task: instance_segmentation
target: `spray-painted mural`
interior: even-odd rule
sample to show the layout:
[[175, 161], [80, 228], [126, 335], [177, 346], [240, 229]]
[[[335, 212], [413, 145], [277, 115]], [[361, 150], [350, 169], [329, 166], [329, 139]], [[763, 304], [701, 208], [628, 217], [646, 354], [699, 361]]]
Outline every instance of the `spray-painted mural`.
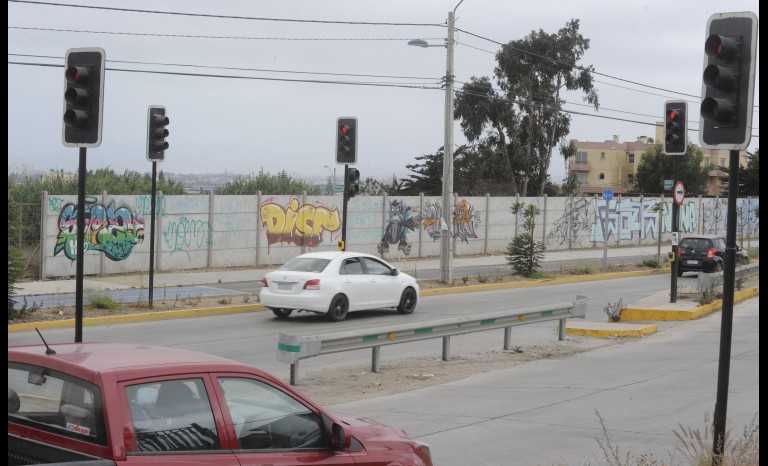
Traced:
[[[656, 238], [657, 227], [657, 208], [662, 209], [662, 233], [672, 231], [672, 212], [669, 202], [660, 203], [655, 199], [647, 199], [641, 200], [627, 199], [606, 201], [600, 198], [597, 202], [597, 215], [592, 226], [592, 241], [600, 242], [615, 240], [650, 239]], [[698, 213], [697, 202], [692, 199], [683, 203], [680, 209], [680, 231], [684, 233], [696, 232]]]
[[[135, 245], [144, 240], [144, 219], [139, 215], [134, 215], [130, 208], [125, 206], [115, 207], [114, 201], [106, 205], [96, 202], [96, 198], [86, 198], [85, 217], [84, 250], [102, 251], [109, 260], [120, 261], [126, 259], [131, 253]], [[71, 260], [75, 260], [77, 256], [76, 248], [77, 226], [77, 219], [78, 215], [76, 204], [68, 203], [61, 208], [58, 219], [58, 232], [54, 248], [54, 256], [63, 252], [65, 256]]]
[[381, 241], [377, 247], [379, 254], [383, 254], [389, 251], [391, 245], [397, 245], [397, 249], [405, 255], [410, 255], [412, 246], [408, 241], [407, 234], [410, 231], [415, 231], [419, 223], [419, 215], [415, 213], [413, 208], [407, 205], [402, 201], [394, 200], [390, 202], [389, 218]]
[[296, 198], [291, 198], [285, 208], [271, 199], [266, 200], [260, 207], [260, 217], [266, 231], [268, 246], [278, 243], [285, 243], [315, 247], [323, 241], [323, 233], [327, 232], [332, 236], [341, 230], [341, 218], [337, 208], [331, 208], [321, 204], [302, 203]]
[[563, 246], [569, 244], [569, 238], [571, 242], [576, 241], [582, 236], [590, 232], [593, 224], [593, 216], [590, 212], [591, 199], [583, 198], [574, 198], [570, 202], [565, 204], [565, 207], [561, 215], [555, 220], [551, 231], [547, 236], [548, 240], [555, 242], [557, 246]]
[[[470, 239], [475, 239], [479, 237], [477, 230], [480, 224], [480, 215], [475, 208], [469, 201], [463, 199], [455, 203], [453, 217], [453, 236], [466, 243]], [[441, 229], [442, 207], [440, 201], [436, 200], [425, 206], [425, 212], [422, 218], [422, 223], [428, 235], [434, 240], [438, 240], [441, 236]]]

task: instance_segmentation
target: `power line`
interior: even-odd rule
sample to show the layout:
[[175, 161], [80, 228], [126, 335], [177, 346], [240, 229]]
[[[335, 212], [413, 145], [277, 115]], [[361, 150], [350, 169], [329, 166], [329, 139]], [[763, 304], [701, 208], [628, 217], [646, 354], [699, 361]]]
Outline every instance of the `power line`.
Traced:
[[[395, 83], [369, 82], [302, 79], [277, 78], [235, 75], [192, 73], [152, 70], [146, 70], [106, 67], [105, 69], [109, 71], [114, 71], [138, 73], [181, 76], [194, 77], [254, 80], [282, 82], [308, 83], [363, 86], [378, 87], [441, 90], [441, 87], [431, 87], [419, 84]], [[8, 61], [7, 64], [25, 66], [52, 67], [63, 68], [64, 64], [56, 64], [24, 62]]]
[[[367, 74], [345, 73], [303, 71], [281, 69], [241, 67], [187, 64], [149, 61], [139, 61], [125, 60], [107, 59], [106, 62], [133, 64], [187, 67], [217, 69], [240, 71], [250, 71], [276, 73], [295, 74], [325, 75], [332, 76], [368, 77], [379, 78], [406, 79], [414, 79], [436, 82], [443, 78], [436, 77], [416, 76], [388, 75]], [[13, 56], [39, 58], [63, 59], [59, 56], [28, 54], [13, 53], [9, 52], [8, 55]]]
[[456, 30], [477, 38], [485, 40], [521, 53], [540, 58], [548, 61], [554, 64], [558, 64], [566, 66], [572, 66], [577, 69], [589, 72], [593, 74], [644, 87], [680, 95], [701, 99], [700, 96], [680, 91], [672, 90], [637, 81], [630, 80], [613, 75], [596, 71], [585, 67], [561, 62], [552, 58], [523, 49], [511, 46], [511, 45], [502, 43], [493, 39], [458, 28]]
[[261, 17], [200, 13], [184, 12], [164, 10], [157, 10], [111, 7], [96, 5], [76, 4], [53, 2], [22, 0], [8, 0], [9, 3], [16, 3], [49, 6], [77, 8], [107, 11], [149, 14], [156, 14], [180, 16], [225, 19], [301, 23], [332, 24], [355, 25], [388, 26], [399, 26], [448, 27], [444, 24], [432, 23], [385, 22], [326, 20]]
[[[210, 39], [243, 40], [304, 41], [397, 41], [404, 42], [412, 39], [412, 37], [407, 38], [361, 37], [307, 37], [263, 36], [249, 36], [215, 35], [181, 34], [159, 33], [149, 33], [118, 31], [103, 31], [75, 29], [23, 26], [8, 26], [8, 29], [16, 30], [58, 32], [111, 35], [132, 36], [158, 37], [177, 38]], [[443, 38], [429, 37], [424, 40], [438, 40]]]
[[496, 52], [491, 51], [482, 48], [476, 47], [467, 43], [460, 41], [457, 40], [456, 43], [476, 50], [487, 53], [492, 55], [496, 55]]

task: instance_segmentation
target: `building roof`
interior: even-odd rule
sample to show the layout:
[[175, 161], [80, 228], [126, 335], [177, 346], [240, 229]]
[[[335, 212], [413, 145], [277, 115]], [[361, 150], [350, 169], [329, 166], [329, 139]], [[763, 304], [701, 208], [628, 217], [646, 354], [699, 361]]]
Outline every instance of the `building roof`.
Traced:
[[653, 147], [655, 145], [651, 143], [633, 142], [627, 142], [621, 143], [613, 141], [597, 142], [590, 142], [574, 140], [574, 143], [578, 149], [593, 150], [610, 150], [632, 152], [645, 150]]

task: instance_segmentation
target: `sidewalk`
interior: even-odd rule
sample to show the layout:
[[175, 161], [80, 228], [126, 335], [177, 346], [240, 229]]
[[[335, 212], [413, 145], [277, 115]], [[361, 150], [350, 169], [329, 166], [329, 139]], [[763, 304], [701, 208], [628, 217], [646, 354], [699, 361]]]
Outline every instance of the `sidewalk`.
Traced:
[[[154, 279], [156, 288], [193, 286], [243, 282], [255, 282], [278, 266], [268, 268], [248, 268], [171, 272], [156, 272]], [[148, 273], [140, 274], [110, 275], [101, 277], [93, 276], [86, 276], [84, 282], [85, 290], [123, 290], [146, 287], [148, 282]], [[75, 293], [75, 279], [62, 280], [36, 281], [18, 283], [18, 296], [24, 296]], [[508, 267], [506, 257], [502, 255], [485, 256], [458, 257], [453, 260], [454, 270], [475, 274], [484, 270], [503, 268]], [[571, 262], [598, 261], [602, 259], [602, 248], [545, 252], [543, 261], [544, 269], [550, 268], [557, 263]], [[427, 278], [424, 272], [435, 272], [439, 277], [440, 258], [424, 258], [389, 262], [404, 272], [415, 275], [419, 278]], [[657, 246], [612, 248], [608, 250], [608, 259], [623, 259], [630, 262], [634, 259], [638, 261], [645, 257], [656, 256]], [[670, 245], [662, 245], [662, 255], [666, 254]], [[760, 242], [754, 239], [751, 246], [758, 247]]]

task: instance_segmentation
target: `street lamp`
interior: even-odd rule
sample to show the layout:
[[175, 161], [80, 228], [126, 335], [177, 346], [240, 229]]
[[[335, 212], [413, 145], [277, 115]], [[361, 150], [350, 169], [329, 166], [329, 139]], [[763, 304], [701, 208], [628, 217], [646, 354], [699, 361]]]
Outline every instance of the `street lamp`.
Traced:
[[452, 249], [453, 227], [452, 215], [453, 201], [453, 119], [452, 115], [453, 107], [453, 82], [454, 76], [453, 71], [454, 31], [455, 11], [464, 0], [460, 0], [456, 5], [453, 10], [448, 13], [448, 34], [445, 44], [431, 45], [422, 39], [409, 40], [408, 45], [425, 48], [430, 47], [447, 47], [445, 85], [444, 134], [443, 178], [442, 189], [442, 209], [443, 215], [441, 221], [441, 253], [440, 257], [441, 281], [447, 284], [452, 283]]

